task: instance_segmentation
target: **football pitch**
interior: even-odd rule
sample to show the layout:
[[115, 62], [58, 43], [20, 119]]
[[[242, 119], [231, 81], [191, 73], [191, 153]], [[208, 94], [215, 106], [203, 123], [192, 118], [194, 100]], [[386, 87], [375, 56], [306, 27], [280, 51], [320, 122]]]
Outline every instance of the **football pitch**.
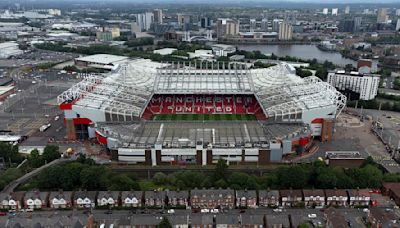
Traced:
[[256, 120], [255, 116], [251, 114], [158, 114], [154, 115], [153, 120], [164, 120], [183, 121], [251, 121]]

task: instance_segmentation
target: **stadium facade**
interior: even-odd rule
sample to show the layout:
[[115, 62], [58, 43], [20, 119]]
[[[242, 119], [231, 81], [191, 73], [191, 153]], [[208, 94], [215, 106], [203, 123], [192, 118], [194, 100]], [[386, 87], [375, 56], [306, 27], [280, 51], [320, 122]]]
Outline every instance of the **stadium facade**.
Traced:
[[165, 163], [192, 163], [202, 165], [211, 164], [222, 158], [234, 163], [249, 163], [266, 164], [272, 162], [280, 162], [285, 154], [301, 152], [310, 147], [312, 137], [319, 137], [323, 140], [327, 140], [333, 135], [333, 123], [344, 107], [347, 99], [332, 86], [314, 76], [303, 78], [296, 76], [294, 68], [283, 62], [272, 67], [259, 69], [248, 69], [245, 64], [231, 64], [215, 62], [200, 62], [192, 64], [174, 63], [158, 63], [143, 59], [136, 59], [122, 64], [110, 73], [104, 75], [87, 77], [57, 97], [60, 107], [64, 112], [68, 139], [95, 138], [110, 150], [113, 158], [120, 161], [158, 165]]

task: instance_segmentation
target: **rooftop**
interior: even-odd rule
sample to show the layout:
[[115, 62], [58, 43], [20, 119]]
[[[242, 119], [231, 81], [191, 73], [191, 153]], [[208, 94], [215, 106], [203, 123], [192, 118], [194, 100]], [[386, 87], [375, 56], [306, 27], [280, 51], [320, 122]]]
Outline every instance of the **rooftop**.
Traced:
[[82, 61], [96, 63], [107, 65], [122, 61], [128, 59], [128, 57], [124, 56], [111, 55], [107, 54], [95, 54], [97, 55], [93, 55], [82, 57], [77, 58], [74, 60], [78, 61]]

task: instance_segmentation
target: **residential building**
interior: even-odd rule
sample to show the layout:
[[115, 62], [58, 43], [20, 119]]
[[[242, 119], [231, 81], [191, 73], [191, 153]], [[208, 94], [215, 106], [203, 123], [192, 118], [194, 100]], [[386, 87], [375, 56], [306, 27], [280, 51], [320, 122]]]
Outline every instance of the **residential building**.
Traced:
[[257, 192], [254, 190], [237, 190], [236, 193], [236, 207], [239, 208], [256, 208], [257, 206]]
[[258, 198], [259, 196], [259, 206], [262, 207], [278, 207], [279, 205], [279, 201], [280, 197], [279, 192], [278, 190], [261, 190], [257, 193], [259, 193]]
[[394, 227], [398, 227], [398, 223], [396, 214], [392, 211], [386, 211], [382, 208], [376, 207], [372, 207], [369, 213], [368, 214], [368, 218], [367, 218], [370, 223], [372, 228], [379, 228]]
[[166, 195], [164, 191], [145, 191], [144, 194], [144, 198], [145, 206], [148, 207], [165, 207]]
[[79, 208], [93, 208], [95, 205], [96, 200], [96, 196], [97, 192], [95, 191], [75, 191], [73, 195], [73, 203], [74, 207]]
[[303, 199], [302, 190], [298, 190], [291, 189], [287, 190], [280, 190], [281, 205], [285, 207], [288, 207], [299, 206], [303, 203]]
[[141, 191], [122, 191], [121, 194], [121, 206], [124, 207], [128, 207], [139, 208], [143, 206], [143, 192]]
[[120, 192], [116, 191], [99, 191], [97, 197], [97, 206], [103, 207], [101, 206], [118, 207], [119, 205], [119, 200]]
[[388, 19], [387, 10], [387, 8], [380, 8], [379, 10], [378, 8], [377, 17], [377, 23], [381, 23], [383, 24], [387, 23]]
[[261, 30], [264, 32], [268, 32], [268, 19], [267, 18], [263, 18], [261, 22]]
[[221, 38], [229, 36], [235, 36], [239, 34], [239, 22], [235, 20], [231, 19], [218, 19], [217, 21], [216, 28], [217, 38]]
[[326, 220], [326, 227], [329, 228], [345, 228], [349, 227], [346, 220], [344, 216], [340, 211], [333, 207], [330, 207], [324, 211], [324, 215]]
[[281, 19], [273, 19], [272, 24], [272, 31], [275, 32], [279, 32], [279, 28], [281, 23], [283, 23], [283, 20]]
[[354, 20], [354, 32], [359, 32], [361, 29], [362, 17], [355, 17]]
[[146, 31], [150, 29], [151, 25], [154, 21], [154, 14], [150, 12], [144, 12], [146, 13], [136, 14], [136, 22], [137, 24], [141, 29], [142, 30]]
[[303, 189], [303, 193], [305, 206], [310, 207], [321, 206], [325, 206], [325, 194], [323, 190], [321, 189]]
[[154, 9], [153, 11], [154, 19], [154, 23], [162, 24], [163, 22], [163, 13], [161, 9]]
[[49, 193], [47, 192], [31, 191], [29, 191], [25, 193], [24, 200], [24, 206], [25, 208], [38, 209], [46, 208], [48, 204], [49, 197]]
[[257, 24], [256, 19], [250, 19], [250, 32], [254, 32], [256, 30], [256, 26]]
[[234, 208], [235, 197], [234, 190], [228, 189], [195, 189], [191, 191], [191, 204], [192, 208], [227, 208], [231, 209]]
[[349, 200], [349, 205], [352, 206], [369, 206], [370, 202], [370, 194], [368, 189], [352, 189], [347, 191], [348, 192]]
[[398, 20], [397, 18], [396, 26], [395, 30], [398, 31], [400, 31], [400, 17]]
[[278, 39], [281, 40], [292, 40], [293, 36], [293, 28], [291, 24], [286, 22], [283, 22], [279, 24], [279, 28]]
[[327, 8], [323, 8], [322, 14], [327, 15], [329, 13], [329, 9]]
[[62, 208], [71, 208], [72, 206], [72, 200], [71, 202], [72, 196], [72, 192], [68, 191], [65, 192], [60, 190], [61, 191], [51, 192], [50, 191], [49, 198], [49, 204], [50, 208], [57, 208], [55, 209]]
[[13, 193], [0, 193], [0, 209], [15, 210], [19, 210], [22, 208], [22, 204], [24, 193], [25, 192], [15, 192]]
[[346, 191], [342, 189], [327, 189], [325, 190], [326, 204], [328, 206], [347, 206], [348, 204], [348, 196]]
[[189, 192], [187, 191], [166, 191], [167, 202], [168, 206], [173, 207], [182, 207], [186, 208], [188, 206]]
[[378, 92], [380, 77], [379, 75], [369, 74], [362, 74], [358, 72], [353, 72], [347, 73], [343, 70], [339, 70], [337, 71], [328, 73], [328, 77], [327, 82], [345, 95], [346, 95], [349, 100], [370, 100], [374, 99]]

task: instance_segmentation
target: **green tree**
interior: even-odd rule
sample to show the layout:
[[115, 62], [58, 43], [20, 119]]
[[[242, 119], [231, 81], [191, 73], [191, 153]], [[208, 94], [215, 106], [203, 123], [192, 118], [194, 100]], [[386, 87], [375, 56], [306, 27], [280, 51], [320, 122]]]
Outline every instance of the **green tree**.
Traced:
[[34, 151], [33, 149], [28, 157], [28, 160], [31, 167], [36, 168], [42, 166], [44, 164], [44, 160], [42, 158], [39, 154], [39, 151], [36, 149], [34, 149]]
[[158, 228], [172, 228], [172, 226], [170, 222], [167, 217], [163, 217], [162, 221], [159, 223]]
[[304, 188], [308, 183], [309, 177], [310, 179], [310, 174], [303, 166], [297, 165], [295, 166], [278, 168], [277, 173], [277, 179], [278, 179], [280, 183], [279, 184], [281, 188], [293, 188], [297, 189]]
[[115, 191], [121, 191], [136, 190], [140, 190], [140, 187], [137, 182], [136, 182], [130, 178], [126, 175], [124, 174], [120, 174], [122, 175], [113, 175], [110, 180], [110, 182], [108, 185], [108, 190]]
[[226, 182], [228, 178], [228, 166], [226, 162], [227, 161], [223, 159], [219, 159], [216, 165], [213, 176], [214, 182], [222, 179], [223, 180]]
[[82, 188], [90, 191], [95, 190], [103, 190], [106, 188], [107, 182], [106, 184], [107, 180], [106, 177], [107, 173], [104, 167], [100, 166], [93, 166], [83, 170], [80, 175], [80, 179], [82, 184]]
[[161, 172], [156, 172], [158, 173], [155, 173], [152, 179], [155, 184], [158, 185], [163, 185], [167, 184], [167, 175]]
[[60, 158], [61, 155], [59, 151], [59, 147], [54, 145], [47, 145], [44, 149], [42, 156], [42, 159], [47, 163], [57, 159]]

